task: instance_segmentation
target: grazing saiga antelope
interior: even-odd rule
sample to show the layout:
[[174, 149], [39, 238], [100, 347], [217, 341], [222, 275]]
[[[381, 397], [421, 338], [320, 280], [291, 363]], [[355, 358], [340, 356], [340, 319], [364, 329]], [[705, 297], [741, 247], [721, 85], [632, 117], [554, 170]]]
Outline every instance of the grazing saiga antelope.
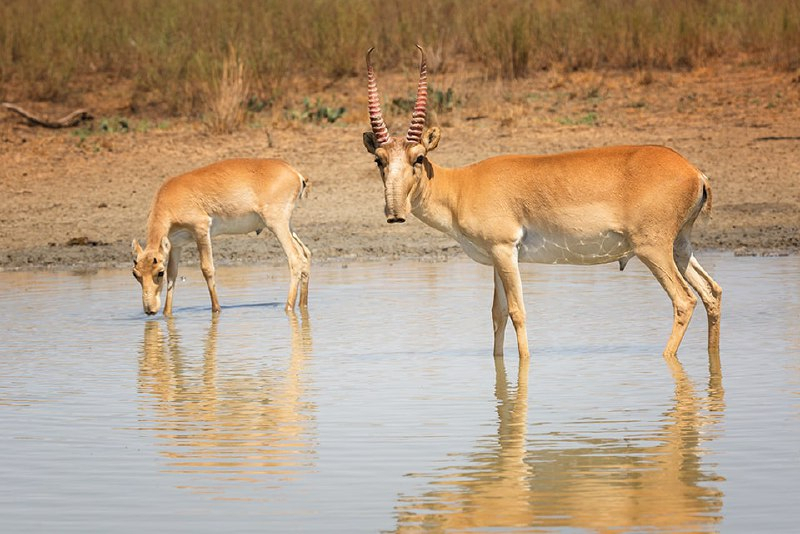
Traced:
[[391, 137], [382, 115], [374, 70], [367, 52], [368, 102], [371, 131], [363, 134], [365, 148], [374, 156], [384, 184], [386, 222], [402, 224], [411, 213], [427, 224], [453, 237], [471, 259], [494, 268], [494, 294], [492, 310], [495, 356], [502, 356], [505, 329], [509, 315], [516, 333], [520, 359], [529, 357], [519, 262], [591, 265], [618, 261], [621, 270], [634, 255], [648, 267], [670, 297], [674, 310], [673, 328], [663, 355], [674, 356], [684, 335], [697, 300], [690, 288], [698, 292], [708, 315], [708, 355], [719, 354], [721, 288], [703, 269], [693, 255], [690, 237], [693, 223], [703, 208], [711, 208], [711, 188], [706, 176], [673, 150], [658, 146], [623, 146], [592, 149], [547, 156], [507, 155], [490, 158], [461, 168], [446, 168], [436, 165], [428, 157], [442, 139], [439, 127], [425, 128], [427, 101], [427, 73], [425, 51], [419, 47], [421, 58], [417, 97], [409, 129], [404, 139]]
[[211, 238], [219, 234], [244, 234], [253, 231], [260, 233], [266, 226], [278, 239], [287, 257], [291, 276], [289, 291], [285, 307], [287, 312], [294, 309], [299, 285], [301, 307], [307, 306], [310, 263], [310, 252], [293, 231], [290, 222], [295, 203], [305, 194], [307, 182], [303, 176], [284, 161], [273, 159], [232, 159], [213, 164], [166, 180], [155, 195], [147, 223], [147, 242], [144, 250], [135, 238], [132, 243], [134, 261], [133, 274], [142, 287], [142, 300], [145, 313], [152, 315], [157, 313], [161, 304], [160, 296], [166, 274], [167, 289], [163, 315], [171, 316], [174, 289], [182, 247], [191, 242], [197, 243], [202, 272], [207, 284], [214, 314], [221, 310], [216, 291]]

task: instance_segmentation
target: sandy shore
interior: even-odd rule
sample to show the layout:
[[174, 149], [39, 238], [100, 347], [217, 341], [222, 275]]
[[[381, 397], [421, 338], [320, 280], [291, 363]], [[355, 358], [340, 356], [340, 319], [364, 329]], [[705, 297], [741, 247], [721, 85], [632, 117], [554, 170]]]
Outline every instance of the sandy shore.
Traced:
[[[382, 187], [370, 155], [362, 148], [361, 135], [367, 126], [362, 80], [349, 79], [326, 90], [343, 96], [349, 110], [343, 121], [332, 124], [310, 124], [272, 118], [268, 127], [256, 124], [230, 136], [210, 136], [201, 123], [173, 121], [167, 126], [138, 131], [94, 133], [28, 127], [12, 114], [0, 115], [0, 269], [89, 269], [130, 265], [130, 239], [142, 238], [151, 197], [164, 178], [219, 160], [234, 157], [283, 157], [311, 180], [310, 194], [295, 211], [294, 228], [313, 252], [315, 261], [365, 261], [405, 258], [436, 261], [463, 254], [454, 242], [415, 219], [404, 225], [386, 225], [383, 215]], [[714, 196], [713, 217], [696, 224], [694, 241], [698, 249], [719, 249], [741, 254], [796, 254], [800, 246], [800, 82], [790, 73], [722, 66], [690, 73], [656, 73], [645, 82], [635, 73], [544, 74], [536, 79], [501, 85], [454, 75], [442, 75], [438, 87], [453, 86], [457, 95], [463, 95], [454, 111], [439, 115], [444, 138], [432, 158], [441, 165], [458, 166], [501, 153], [547, 153], [614, 144], [665, 144], [677, 150], [710, 176]], [[214, 252], [218, 264], [285, 261], [272, 235], [219, 237]], [[385, 78], [383, 86], [397, 92], [407, 90], [408, 75]], [[404, 131], [409, 118], [391, 110], [386, 113], [394, 131]], [[119, 113], [101, 106], [94, 115]], [[186, 253], [186, 262], [195, 262], [195, 255]]]

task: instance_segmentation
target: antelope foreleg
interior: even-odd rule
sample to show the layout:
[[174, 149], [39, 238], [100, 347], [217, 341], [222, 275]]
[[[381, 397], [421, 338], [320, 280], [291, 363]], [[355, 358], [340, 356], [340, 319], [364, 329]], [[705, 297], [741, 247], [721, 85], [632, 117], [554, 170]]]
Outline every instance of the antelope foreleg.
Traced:
[[210, 234], [207, 230], [204, 232], [198, 232], [196, 235], [196, 241], [200, 259], [202, 273], [206, 281], [212, 305], [212, 313], [219, 313], [221, 310], [217, 295], [215, 281], [215, 270], [212, 251]]
[[496, 245], [492, 251], [492, 258], [495, 271], [500, 279], [505, 292], [509, 316], [515, 329], [517, 339], [519, 356], [521, 360], [529, 358], [529, 354], [526, 325], [526, 313], [523, 300], [522, 287], [518, 264], [517, 250], [515, 245]]
[[167, 286], [164, 310], [164, 316], [171, 316], [172, 312], [173, 296], [178, 269], [178, 264], [180, 259], [181, 249], [178, 247], [173, 246], [169, 254], [169, 257], [167, 269]]
[[494, 270], [494, 295], [493, 299], [492, 312], [494, 335], [494, 357], [502, 357], [504, 352], [504, 335], [509, 315], [508, 302], [503, 284], [496, 268]]

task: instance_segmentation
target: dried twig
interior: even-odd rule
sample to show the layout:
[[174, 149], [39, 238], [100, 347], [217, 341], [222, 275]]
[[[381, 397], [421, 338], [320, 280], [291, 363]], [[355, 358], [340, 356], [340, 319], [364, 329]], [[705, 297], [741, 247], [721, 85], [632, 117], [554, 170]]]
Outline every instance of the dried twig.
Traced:
[[5, 101], [1, 106], [24, 117], [31, 126], [40, 126], [48, 128], [61, 128], [72, 127], [77, 125], [84, 121], [92, 120], [93, 116], [85, 109], [79, 109], [57, 120], [50, 120], [36, 116], [16, 105]]

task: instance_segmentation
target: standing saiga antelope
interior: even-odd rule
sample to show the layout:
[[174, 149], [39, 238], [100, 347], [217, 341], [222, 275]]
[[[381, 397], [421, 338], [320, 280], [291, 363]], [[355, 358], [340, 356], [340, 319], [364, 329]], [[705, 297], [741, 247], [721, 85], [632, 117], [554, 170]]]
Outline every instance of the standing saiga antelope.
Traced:
[[275, 159], [233, 159], [216, 163], [166, 180], [155, 195], [147, 223], [147, 242], [144, 250], [135, 238], [132, 243], [134, 260], [133, 275], [142, 287], [142, 300], [145, 313], [153, 316], [160, 308], [160, 296], [166, 274], [167, 286], [164, 315], [171, 316], [174, 289], [182, 246], [195, 242], [200, 256], [201, 270], [208, 286], [213, 314], [221, 311], [216, 290], [211, 237], [220, 234], [244, 234], [253, 231], [260, 233], [266, 226], [277, 237], [288, 259], [291, 278], [285, 311], [294, 310], [299, 285], [301, 307], [307, 306], [310, 263], [310, 252], [293, 231], [290, 222], [295, 203], [305, 194], [307, 180], [286, 162]]
[[674, 356], [684, 335], [697, 300], [690, 288], [698, 292], [708, 315], [708, 355], [718, 357], [720, 321], [721, 288], [703, 269], [693, 255], [690, 239], [693, 223], [703, 208], [711, 208], [711, 189], [706, 176], [673, 150], [657, 146], [624, 146], [592, 149], [548, 156], [508, 155], [494, 157], [458, 169], [437, 166], [428, 157], [442, 139], [439, 127], [425, 128], [427, 100], [427, 70], [424, 50], [418, 46], [421, 56], [418, 90], [410, 126], [404, 139], [391, 137], [382, 116], [376, 80], [369, 50], [367, 57], [369, 114], [372, 132], [363, 133], [365, 148], [373, 154], [384, 183], [386, 222], [403, 223], [411, 212], [427, 224], [453, 237], [471, 259], [494, 268], [494, 294], [492, 310], [495, 356], [502, 356], [505, 326], [510, 315], [516, 333], [519, 355], [523, 360], [529, 356], [519, 262], [592, 265], [618, 261], [621, 270], [634, 255], [648, 267], [670, 297], [674, 310], [673, 328], [663, 355]]

